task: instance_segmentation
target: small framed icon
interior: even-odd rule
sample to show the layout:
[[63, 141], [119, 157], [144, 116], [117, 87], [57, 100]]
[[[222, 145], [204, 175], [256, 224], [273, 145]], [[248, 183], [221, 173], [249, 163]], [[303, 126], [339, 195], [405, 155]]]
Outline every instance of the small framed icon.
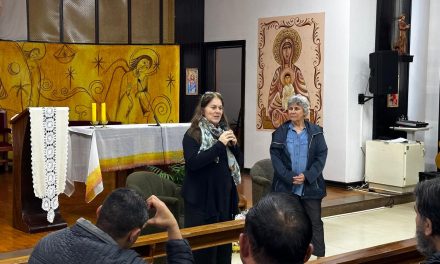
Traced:
[[196, 68], [187, 68], [186, 71], [186, 95], [198, 95], [198, 69]]

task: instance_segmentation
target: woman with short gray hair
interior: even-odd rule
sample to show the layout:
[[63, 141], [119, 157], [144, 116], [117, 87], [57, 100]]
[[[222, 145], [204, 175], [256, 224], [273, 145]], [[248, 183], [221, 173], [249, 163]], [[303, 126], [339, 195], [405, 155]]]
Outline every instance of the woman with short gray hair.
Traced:
[[272, 185], [272, 191], [288, 193], [292, 195], [300, 201], [307, 213], [312, 223], [313, 234], [312, 241], [314, 248], [313, 254], [319, 257], [325, 256], [324, 232], [323, 225], [321, 218], [321, 206], [322, 200], [326, 195], [326, 191], [325, 182], [322, 173], [327, 157], [327, 147], [322, 128], [306, 120], [310, 110], [310, 104], [307, 98], [301, 95], [294, 95], [288, 99], [288, 107], [287, 109], [289, 120], [277, 128], [272, 135], [272, 141], [270, 147], [270, 152], [274, 170], [274, 177]]
[[305, 97], [301, 95], [294, 95], [288, 99], [288, 108], [293, 105], [298, 105], [302, 107], [304, 112], [304, 115], [305, 117], [309, 115], [310, 108], [310, 104], [306, 97]]

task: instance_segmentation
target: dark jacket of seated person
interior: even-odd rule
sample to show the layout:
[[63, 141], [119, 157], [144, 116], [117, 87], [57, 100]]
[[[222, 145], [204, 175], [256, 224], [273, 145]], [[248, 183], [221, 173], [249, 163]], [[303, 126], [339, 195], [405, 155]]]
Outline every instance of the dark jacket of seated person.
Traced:
[[[64, 264], [71, 263], [146, 263], [144, 259], [136, 252], [130, 248], [138, 238], [141, 230], [146, 224], [150, 224], [166, 228], [168, 232], [168, 241], [166, 246], [167, 258], [167, 263], [185, 264], [194, 262], [190, 247], [187, 241], [182, 238], [177, 222], [164, 203], [154, 196], [148, 198], [146, 204], [144, 199], [134, 191], [126, 188], [121, 188], [112, 192], [105, 200], [103, 206], [99, 207], [97, 211], [98, 217], [96, 226], [81, 217], [74, 225], [52, 233], [41, 239], [32, 252], [28, 263], [32, 264], [49, 263], [60, 263]], [[148, 217], [147, 207], [156, 209], [156, 215], [147, 221]]]
[[416, 213], [416, 230], [417, 250], [426, 257], [426, 261], [420, 263], [429, 264], [440, 263], [440, 184], [440, 178], [436, 176], [436, 178], [419, 182], [416, 186], [414, 191], [415, 199], [415, 204], [414, 208]]

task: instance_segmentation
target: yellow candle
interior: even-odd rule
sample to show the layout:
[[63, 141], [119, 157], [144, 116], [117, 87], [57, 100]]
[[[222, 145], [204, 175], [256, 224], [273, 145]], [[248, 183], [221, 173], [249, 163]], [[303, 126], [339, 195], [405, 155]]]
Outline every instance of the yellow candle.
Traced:
[[96, 122], [97, 118], [96, 120], [96, 103], [92, 103], [92, 122]]
[[101, 122], [103, 123], [107, 121], [106, 116], [106, 103], [101, 103]]

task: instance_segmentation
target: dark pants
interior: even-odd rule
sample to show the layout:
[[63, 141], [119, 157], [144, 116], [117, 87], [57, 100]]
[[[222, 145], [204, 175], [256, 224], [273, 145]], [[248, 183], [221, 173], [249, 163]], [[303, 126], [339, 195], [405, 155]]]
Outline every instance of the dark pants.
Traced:
[[322, 199], [300, 199], [298, 195], [294, 195], [299, 199], [306, 212], [310, 219], [312, 224], [312, 243], [314, 247], [313, 255], [318, 256], [316, 257], [321, 257], [325, 256], [325, 250], [324, 233], [323, 222], [321, 218], [321, 207]]
[[[232, 248], [232, 244], [227, 244], [223, 245], [204, 249], [193, 251], [193, 254], [196, 264], [231, 264]], [[215, 216], [208, 217], [201, 211], [197, 208], [193, 207], [191, 204], [185, 203], [185, 214], [184, 212], [185, 219], [184, 223], [185, 227], [189, 227], [209, 224], [232, 220], [232, 216], [228, 213], [220, 213]]]

